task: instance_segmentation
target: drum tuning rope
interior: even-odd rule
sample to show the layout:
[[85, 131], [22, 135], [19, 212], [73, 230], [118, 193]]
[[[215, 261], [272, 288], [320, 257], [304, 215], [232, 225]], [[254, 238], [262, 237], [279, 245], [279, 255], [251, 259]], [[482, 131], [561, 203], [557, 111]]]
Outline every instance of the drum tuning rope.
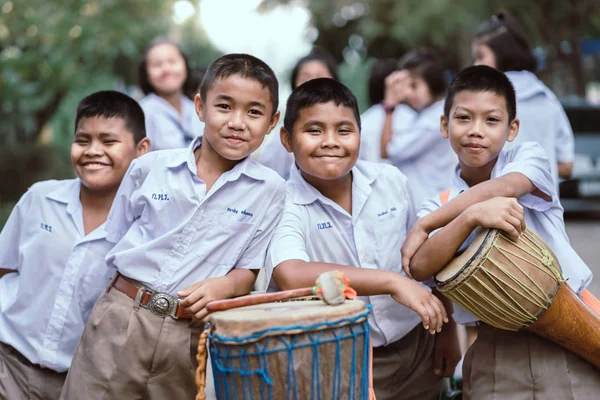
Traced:
[[208, 357], [207, 348], [207, 338], [211, 328], [211, 324], [207, 323], [205, 327], [200, 336], [198, 344], [198, 351], [196, 357], [198, 364], [195, 380], [197, 388], [197, 394], [195, 400], [206, 400], [206, 395], [205, 391], [206, 383], [206, 370]]

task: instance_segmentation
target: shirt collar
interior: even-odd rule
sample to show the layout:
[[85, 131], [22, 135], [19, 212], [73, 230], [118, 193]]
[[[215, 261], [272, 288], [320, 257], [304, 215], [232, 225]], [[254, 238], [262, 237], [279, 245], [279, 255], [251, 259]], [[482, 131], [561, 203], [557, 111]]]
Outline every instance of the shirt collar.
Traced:
[[67, 210], [70, 214], [74, 214], [81, 206], [80, 197], [80, 192], [81, 182], [79, 178], [76, 178], [64, 185], [62, 185], [57, 189], [47, 194], [47, 198], [60, 203], [67, 205]]
[[[293, 165], [289, 181], [294, 184], [300, 189], [295, 191], [293, 200], [295, 204], [304, 205], [310, 204], [317, 200], [321, 200], [323, 202], [328, 202], [329, 200], [303, 178], [300, 170], [296, 163]], [[365, 163], [359, 160], [355, 166], [351, 169], [353, 180], [352, 189], [362, 191], [367, 195], [371, 193], [371, 186], [378, 174], [363, 167]], [[353, 191], [353, 199], [355, 195]]]
[[[451, 198], [454, 197], [454, 191], [457, 194], [465, 190], [469, 189], [468, 184], [464, 181], [460, 175], [461, 171], [460, 165], [457, 165], [455, 169], [455, 174], [452, 191], [453, 192]], [[501, 174], [504, 163], [505, 156], [505, 151], [501, 151], [498, 155], [496, 162], [491, 172], [490, 179], [496, 178]]]
[[[167, 168], [178, 168], [185, 163], [192, 174], [197, 175], [196, 159], [194, 153], [202, 144], [203, 136], [195, 138], [185, 150], [173, 152], [172, 160], [167, 164]], [[243, 174], [255, 180], [264, 180], [266, 179], [264, 170], [252, 160], [250, 156], [237, 163], [230, 171], [228, 171], [224, 174], [227, 181], [232, 181], [236, 180]]]

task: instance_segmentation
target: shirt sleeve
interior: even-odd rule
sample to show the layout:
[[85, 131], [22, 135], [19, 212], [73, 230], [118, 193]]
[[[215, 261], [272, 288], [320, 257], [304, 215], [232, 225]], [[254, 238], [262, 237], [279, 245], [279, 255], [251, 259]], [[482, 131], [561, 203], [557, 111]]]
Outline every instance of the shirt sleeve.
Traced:
[[243, 253], [234, 268], [259, 269], [264, 267], [267, 254], [267, 249], [276, 228], [282, 216], [285, 200], [285, 184], [283, 180], [276, 190], [272, 200], [267, 209], [266, 213], [249, 245]]
[[544, 149], [537, 142], [526, 142], [509, 151], [508, 158], [508, 162], [501, 170], [501, 175], [505, 175], [514, 172], [520, 173], [524, 175], [542, 192], [551, 197], [552, 201], [547, 201], [530, 193], [520, 198], [519, 201], [525, 207], [538, 211], [544, 211], [552, 207], [555, 200], [558, 198], [553, 178], [552, 179], [550, 164]]
[[557, 101], [556, 124], [556, 140], [555, 144], [556, 148], [556, 161], [562, 163], [569, 163], [574, 161], [574, 136], [570, 122], [562, 106]]
[[112, 243], [115, 244], [123, 238], [133, 223], [141, 214], [141, 210], [136, 210], [132, 202], [134, 192], [140, 187], [142, 182], [141, 176], [141, 170], [137, 165], [138, 160], [133, 160], [122, 181], [115, 197], [107, 218], [106, 225], [107, 240]]
[[293, 194], [288, 190], [285, 207], [282, 218], [277, 227], [269, 246], [268, 254], [267, 271], [268, 280], [269, 282], [273, 271], [277, 266], [283, 262], [290, 260], [298, 259], [306, 262], [310, 262], [306, 244], [306, 238], [304, 228], [304, 223], [298, 206], [293, 203]]
[[22, 233], [22, 228], [26, 218], [29, 213], [34, 195], [29, 189], [21, 198], [14, 207], [0, 234], [0, 269], [20, 270], [19, 255], [19, 250]]

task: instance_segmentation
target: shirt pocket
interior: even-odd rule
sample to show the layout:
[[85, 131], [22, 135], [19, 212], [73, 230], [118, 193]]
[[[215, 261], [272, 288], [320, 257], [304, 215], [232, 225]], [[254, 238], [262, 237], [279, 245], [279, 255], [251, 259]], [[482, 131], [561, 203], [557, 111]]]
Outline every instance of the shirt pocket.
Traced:
[[401, 257], [401, 247], [406, 236], [406, 214], [397, 213], [399, 214], [390, 219], [376, 223], [374, 229], [377, 247], [377, 264], [380, 269], [401, 273], [402, 272]]
[[214, 266], [229, 270], [234, 267], [248, 246], [256, 228], [254, 223], [237, 220], [235, 215], [229, 215], [227, 213], [214, 217], [211, 221], [205, 238], [202, 242], [198, 256], [203, 260]]
[[104, 262], [106, 254], [112, 245], [108, 242], [104, 242], [100, 249], [96, 247], [97, 245], [93, 243], [94, 248], [89, 247], [83, 261], [82, 266], [81, 278], [78, 290], [80, 308], [85, 322], [96, 302], [108, 285], [116, 272], [115, 268], [111, 268]]

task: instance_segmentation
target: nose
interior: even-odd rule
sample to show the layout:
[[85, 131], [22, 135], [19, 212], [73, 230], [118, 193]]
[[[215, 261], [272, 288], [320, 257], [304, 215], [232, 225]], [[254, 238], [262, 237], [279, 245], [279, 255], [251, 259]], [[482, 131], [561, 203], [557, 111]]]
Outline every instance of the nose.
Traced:
[[92, 140], [85, 150], [83, 155], [90, 156], [101, 156], [104, 152], [104, 148], [101, 142], [97, 140]]
[[484, 125], [483, 121], [482, 121], [478, 119], [471, 124], [471, 127], [469, 131], [469, 136], [472, 137], [479, 137], [479, 138], [483, 137], [483, 133]]
[[337, 133], [334, 131], [326, 131], [324, 135], [321, 144], [322, 147], [327, 148], [336, 148], [340, 146]]
[[236, 112], [238, 111], [231, 113], [231, 117], [228, 122], [228, 128], [238, 131], [242, 131], [246, 129], [246, 126], [244, 121], [243, 114], [242, 112]]

